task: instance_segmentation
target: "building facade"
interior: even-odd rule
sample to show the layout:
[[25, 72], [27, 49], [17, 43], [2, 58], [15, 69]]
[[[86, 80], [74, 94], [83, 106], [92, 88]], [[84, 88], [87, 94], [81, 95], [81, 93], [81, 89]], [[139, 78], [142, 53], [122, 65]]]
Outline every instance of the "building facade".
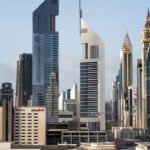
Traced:
[[2, 141], [6, 141], [11, 142], [13, 141], [13, 101], [3, 100], [2, 105], [2, 128], [1, 126], [2, 130]]
[[83, 19], [81, 19], [81, 42], [83, 46], [83, 58], [80, 64], [80, 117], [91, 117], [91, 115], [99, 113], [101, 114], [103, 113], [104, 114], [100, 116], [100, 128], [101, 130], [105, 130], [105, 62], [104, 47], [104, 43], [102, 39], [94, 32], [90, 26], [85, 23]]
[[145, 129], [150, 129], [150, 106], [149, 102], [150, 104], [149, 89], [150, 89], [149, 84], [148, 76], [149, 76], [148, 70], [150, 66], [149, 61], [150, 58], [148, 58], [149, 54], [148, 53], [148, 49], [150, 42], [150, 14], [149, 9], [148, 11], [145, 24], [142, 31], [142, 128]]
[[21, 145], [45, 145], [46, 141], [46, 111], [45, 107], [16, 107], [14, 110], [14, 144]]
[[138, 120], [138, 124], [137, 127], [140, 128], [142, 128], [142, 59], [138, 59], [137, 62], [137, 104], [138, 102], [137, 106], [138, 105], [137, 112], [138, 118], [137, 116]]
[[14, 90], [12, 88], [12, 83], [6, 82], [4, 83], [2, 83], [2, 88], [0, 90], [0, 98], [1, 100], [0, 101], [2, 105], [3, 100], [12, 101], [13, 101]]
[[128, 34], [128, 32], [125, 36], [123, 44], [121, 51], [121, 59], [122, 63], [121, 61], [122, 69], [122, 85], [121, 83], [122, 87], [122, 108], [121, 113], [122, 117], [121, 121], [122, 120], [121, 124], [126, 127], [128, 126], [132, 126], [131, 122], [130, 121], [130, 110], [129, 110], [131, 106], [130, 107], [131, 103], [129, 102], [128, 91], [128, 87], [132, 85], [133, 83], [133, 68], [132, 51], [132, 45]]
[[31, 100], [32, 92], [32, 54], [24, 54], [26, 53], [19, 55], [19, 60], [17, 62], [17, 68], [16, 85], [16, 106], [28, 106], [28, 101]]
[[50, 78], [50, 84], [47, 90], [46, 101], [46, 109], [47, 115], [46, 113], [47, 119], [51, 116], [57, 116], [58, 112], [58, 97], [59, 99], [58, 91], [59, 93], [58, 88], [58, 82], [57, 77], [55, 73], [51, 73]]
[[32, 84], [33, 95], [32, 97], [34, 106], [45, 106], [45, 101], [47, 90], [49, 86], [51, 73], [55, 73], [56, 75], [57, 81], [58, 83], [59, 76], [59, 72], [58, 74], [59, 68], [59, 36], [57, 31], [56, 30], [56, 17], [59, 13], [59, 0], [45, 0], [33, 13], [33, 71], [32, 75], [33, 79]]

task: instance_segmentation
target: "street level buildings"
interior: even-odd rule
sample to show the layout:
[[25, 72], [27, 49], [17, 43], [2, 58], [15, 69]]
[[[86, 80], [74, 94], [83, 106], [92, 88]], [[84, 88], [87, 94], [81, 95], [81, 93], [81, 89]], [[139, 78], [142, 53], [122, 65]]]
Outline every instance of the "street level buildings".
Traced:
[[33, 79], [32, 84], [33, 96], [32, 94], [33, 104], [35, 106], [45, 106], [46, 104], [45, 102], [47, 90], [49, 86], [50, 82], [50, 77], [51, 73], [55, 73], [57, 82], [58, 82], [59, 76], [59, 35], [57, 31], [56, 30], [56, 17], [59, 13], [59, 0], [45, 0], [33, 13], [33, 67], [33, 71], [32, 75]]
[[14, 110], [14, 144], [21, 145], [45, 145], [46, 143], [46, 111], [45, 107], [16, 107]]
[[103, 113], [104, 114], [100, 116], [100, 128], [101, 130], [105, 130], [105, 63], [104, 46], [104, 42], [92, 29], [82, 18], [81, 21], [81, 42], [83, 46], [83, 58], [81, 62], [80, 63], [80, 117], [89, 118], [93, 115], [95, 115], [95, 116], [100, 113], [102, 114]]
[[19, 60], [17, 62], [17, 68], [16, 85], [16, 106], [28, 106], [29, 101], [31, 101], [32, 91], [32, 54], [24, 54], [26, 53], [19, 55]]

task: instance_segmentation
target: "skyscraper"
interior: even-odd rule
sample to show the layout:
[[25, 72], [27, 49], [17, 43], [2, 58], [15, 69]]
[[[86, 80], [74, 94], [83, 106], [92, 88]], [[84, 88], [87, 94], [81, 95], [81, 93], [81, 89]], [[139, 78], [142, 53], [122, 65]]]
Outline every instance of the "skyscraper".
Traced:
[[13, 141], [13, 101], [11, 100], [7, 101], [9, 100], [3, 100], [2, 103], [2, 120], [3, 118], [2, 124], [2, 128], [1, 126], [2, 130], [2, 140], [5, 141], [9, 141], [9, 142]]
[[137, 106], [138, 105], [137, 112], [138, 114], [136, 115], [138, 115], [137, 119], [138, 117], [138, 125], [137, 125], [140, 129], [142, 126], [142, 59], [138, 59], [137, 62], [137, 104], [138, 102]]
[[149, 52], [148, 48], [150, 43], [150, 14], [149, 9], [147, 14], [146, 21], [146, 22], [143, 28], [142, 33], [142, 128], [145, 129], [150, 129], [150, 101], [149, 92], [150, 88], [149, 77], [149, 71], [150, 65], [149, 60], [150, 62]]
[[130, 115], [132, 115], [129, 109], [131, 106], [131, 102], [129, 101], [128, 92], [128, 87], [132, 85], [133, 83], [133, 72], [132, 74], [133, 70], [132, 49], [132, 45], [128, 34], [126, 34], [124, 40], [121, 52], [121, 59], [122, 63], [121, 61], [122, 68], [121, 66], [122, 70], [122, 106], [123, 104], [122, 109], [122, 126], [128, 127], [126, 126], [131, 126], [130, 117]]
[[46, 109], [47, 107], [46, 112], [47, 119], [48, 121], [50, 117], [53, 116], [57, 116], [58, 112], [58, 100], [59, 96], [58, 93], [58, 86], [57, 77], [55, 73], [51, 73], [50, 78], [50, 84], [47, 90], [46, 99]]
[[31, 100], [32, 90], [32, 54], [24, 54], [26, 53], [19, 55], [19, 60], [17, 62], [17, 69], [16, 86], [16, 106], [28, 106], [28, 101]]
[[100, 116], [100, 128], [101, 130], [105, 130], [105, 64], [104, 45], [104, 41], [94, 32], [90, 26], [85, 23], [83, 19], [81, 19], [81, 42], [83, 46], [83, 58], [80, 64], [80, 116], [83, 117], [89, 117], [93, 114], [103, 113], [104, 114]]
[[2, 83], [2, 88], [0, 90], [0, 101], [2, 105], [3, 100], [9, 101], [13, 101], [13, 94], [14, 90], [12, 88], [12, 83], [6, 82], [4, 83]]
[[33, 71], [32, 75], [33, 79], [32, 84], [33, 95], [32, 97], [34, 106], [45, 106], [45, 101], [47, 90], [49, 86], [50, 82], [50, 78], [51, 73], [55, 73], [56, 74], [56, 78], [58, 85], [59, 74], [58, 69], [59, 71], [59, 36], [57, 31], [56, 30], [56, 17], [59, 13], [59, 0], [45, 0], [33, 13]]

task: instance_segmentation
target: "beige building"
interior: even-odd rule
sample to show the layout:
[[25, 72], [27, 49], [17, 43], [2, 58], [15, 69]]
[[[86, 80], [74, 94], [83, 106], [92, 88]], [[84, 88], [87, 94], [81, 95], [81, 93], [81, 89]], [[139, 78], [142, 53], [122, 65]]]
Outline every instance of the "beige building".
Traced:
[[43, 107], [16, 107], [14, 110], [14, 142], [15, 144], [24, 145], [45, 145], [46, 141], [46, 109]]
[[137, 142], [139, 143], [135, 143], [137, 144], [136, 149], [137, 150], [150, 150], [150, 142]]
[[115, 150], [116, 148], [115, 144], [111, 142], [101, 142], [99, 143], [81, 143], [81, 150]]
[[2, 141], [2, 126], [3, 122], [2, 113], [2, 107], [0, 107], [0, 141]]

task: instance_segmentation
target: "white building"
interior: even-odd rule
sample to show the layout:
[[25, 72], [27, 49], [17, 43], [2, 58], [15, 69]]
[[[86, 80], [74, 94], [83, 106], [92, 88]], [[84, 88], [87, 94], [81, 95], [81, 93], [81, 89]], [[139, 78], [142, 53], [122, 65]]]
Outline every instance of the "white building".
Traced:
[[80, 117], [84, 117], [83, 118], [87, 117], [89, 118], [94, 114], [96, 115], [97, 113], [102, 114], [102, 113], [104, 114], [100, 116], [100, 130], [105, 130], [105, 65], [104, 42], [97, 34], [97, 33], [93, 31], [91, 27], [87, 24], [85, 22], [82, 18], [81, 21], [81, 42], [83, 46], [83, 58], [80, 63]]
[[150, 142], [137, 142], [139, 143], [135, 143], [137, 144], [136, 149], [137, 150], [150, 150]]
[[[23, 148], [11, 148], [11, 143], [0, 143], [0, 150], [26, 150]], [[34, 147], [34, 150], [40, 150], [42, 149], [39, 148], [35, 149]], [[27, 150], [33, 150], [32, 148], [27, 148]]]
[[14, 110], [14, 142], [15, 144], [24, 145], [45, 145], [46, 141], [46, 112], [45, 107], [16, 107]]
[[81, 143], [81, 150], [116, 150], [116, 147], [114, 143], [112, 142], [100, 142], [98, 143]]

